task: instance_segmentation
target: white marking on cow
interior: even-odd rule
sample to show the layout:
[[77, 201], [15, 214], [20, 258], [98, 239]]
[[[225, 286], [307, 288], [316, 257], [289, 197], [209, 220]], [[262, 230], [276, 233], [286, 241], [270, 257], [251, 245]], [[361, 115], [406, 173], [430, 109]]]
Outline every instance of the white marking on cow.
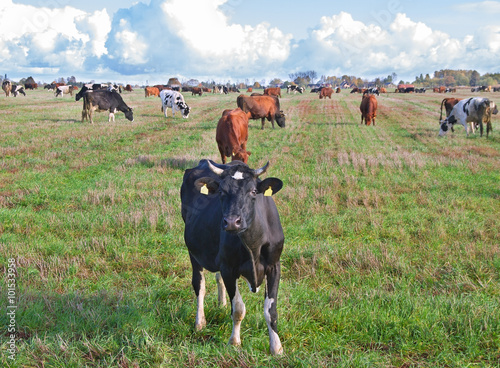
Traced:
[[[246, 282], [249, 288], [250, 292], [253, 292], [252, 287], [250, 283], [245, 277], [241, 276], [241, 278], [243, 278]], [[261, 286], [257, 287], [255, 292], [257, 293], [258, 291], [259, 293], [260, 287]]]
[[271, 354], [276, 355], [282, 354], [283, 352], [282, 344], [278, 335], [271, 327], [271, 316], [270, 312], [274, 299], [266, 297], [264, 304], [264, 315], [268, 328], [269, 335], [270, 341], [270, 350]]
[[240, 180], [244, 179], [243, 177], [243, 173], [239, 171], [238, 171], [231, 177], [236, 180]]
[[246, 308], [238, 289], [238, 285], [236, 285], [236, 292], [234, 297], [232, 301], [232, 315], [231, 317], [233, 321], [233, 328], [231, 336], [229, 340], [228, 344], [233, 345], [241, 345], [240, 333], [241, 327], [241, 323], [246, 313]]
[[201, 275], [200, 288], [197, 300], [197, 311], [195, 323], [195, 328], [196, 330], [200, 330], [204, 327], [206, 326], [206, 321], [204, 312], [204, 308], [205, 286], [205, 278], [203, 272], [201, 272]]

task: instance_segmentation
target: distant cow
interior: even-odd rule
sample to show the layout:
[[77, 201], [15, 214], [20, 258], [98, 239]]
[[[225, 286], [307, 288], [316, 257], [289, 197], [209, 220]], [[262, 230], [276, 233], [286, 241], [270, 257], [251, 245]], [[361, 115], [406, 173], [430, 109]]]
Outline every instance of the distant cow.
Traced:
[[24, 87], [20, 85], [12, 84], [11, 91], [11, 92], [16, 98], [19, 93], [25, 96], [26, 96], [26, 94], [24, 90]]
[[203, 159], [196, 167], [185, 171], [181, 188], [181, 213], [185, 224], [184, 237], [192, 267], [192, 283], [197, 299], [197, 307], [195, 329], [200, 330], [207, 325], [204, 310], [205, 284], [204, 269], [213, 272], [221, 272], [216, 277], [220, 291], [227, 290], [231, 304], [231, 315], [233, 327], [229, 345], [241, 345], [240, 335], [241, 323], [246, 313], [245, 306], [238, 287], [238, 281], [240, 277], [246, 280], [252, 292], [257, 292], [260, 285], [265, 284], [264, 315], [269, 336], [269, 348], [272, 355], [283, 354], [283, 348], [278, 334], [277, 325], [278, 316], [277, 312], [278, 292], [281, 271], [280, 260], [284, 243], [284, 236], [277, 208], [272, 196], [283, 187], [281, 179], [268, 177], [263, 180], [258, 177], [267, 170], [268, 164], [259, 169], [253, 170], [242, 162], [234, 161], [226, 165], [219, 165]]
[[305, 91], [305, 88], [300, 86], [292, 85], [288, 85], [287, 88], [287, 94], [291, 92], [294, 92], [294, 95], [297, 91], [298, 92], [301, 94]]
[[333, 89], [330, 87], [323, 87], [319, 93], [319, 99], [327, 98], [327, 97], [331, 99], [331, 95], [333, 94]]
[[73, 86], [69, 85], [63, 85], [65, 86], [60, 86], [56, 87], [55, 92], [55, 97], [58, 97], [59, 95], [64, 98], [64, 94], [70, 94], [72, 97], [73, 93]]
[[252, 87], [248, 87], [247, 91], [245, 91], [250, 93], [254, 90], [253, 89]]
[[231, 160], [238, 160], [247, 163], [250, 152], [246, 150], [246, 146], [248, 138], [248, 115], [239, 108], [232, 110], [228, 109], [223, 111], [222, 116], [219, 120], [216, 130], [216, 140], [223, 164], [226, 164], [226, 157], [231, 157]]
[[264, 95], [272, 96], [281, 97], [281, 88], [279, 87], [272, 87], [264, 89]]
[[190, 108], [185, 102], [183, 96], [180, 92], [171, 90], [162, 90], [160, 93], [160, 98], [162, 102], [162, 106], [161, 110], [164, 112], [164, 116], [167, 117], [167, 109], [170, 108], [172, 109], [172, 116], [175, 116], [176, 111], [180, 111], [183, 118], [189, 118]]
[[6, 97], [9, 97], [12, 89], [12, 83], [8, 80], [4, 80], [2, 84], [2, 88], [4, 91], [6, 95]]
[[197, 95], [202, 96], [203, 92], [203, 89], [198, 87], [194, 87], [191, 89], [192, 95], [192, 96]]
[[156, 87], [145, 87], [145, 97], [154, 96], [159, 96], [160, 92], [158, 88]]
[[109, 111], [108, 123], [112, 120], [115, 121], [115, 113], [119, 111], [123, 112], [129, 121], [134, 121], [132, 108], [128, 107], [122, 98], [120, 94], [115, 91], [110, 91], [101, 89], [99, 90], [90, 90], [84, 93], [83, 98], [82, 124], [85, 118], [89, 119], [90, 123], [93, 123], [93, 112], [96, 111], [100, 112], [105, 111]]
[[[482, 98], [478, 97], [472, 98], [460, 100], [453, 108], [449, 116], [445, 119], [440, 121], [441, 125], [439, 135], [444, 136], [449, 129], [458, 123], [464, 127], [467, 137], [469, 134], [468, 123], [476, 123], [480, 125], [481, 133], [481, 137], [483, 132], [483, 123], [487, 123], [491, 118], [491, 114], [497, 112], [496, 105], [494, 107], [494, 111], [492, 111], [490, 101], [488, 98]], [[472, 125], [472, 130], [474, 130], [475, 125]]]
[[285, 114], [280, 109], [279, 98], [272, 96], [250, 96], [240, 95], [237, 99], [237, 106], [246, 113], [250, 113], [250, 119], [261, 119], [261, 129], [264, 129], [265, 118], [270, 121], [274, 130], [274, 123], [275, 119], [279, 127], [285, 127]]
[[131, 85], [129, 84], [127, 84], [124, 89], [125, 91], [132, 92], [133, 90]]
[[364, 119], [366, 125], [370, 125], [373, 120], [373, 124], [375, 127], [375, 119], [377, 111], [377, 105], [378, 105], [376, 97], [372, 94], [368, 94], [363, 97], [360, 105], [361, 119], [361, 125]]
[[25, 83], [25, 86], [24, 86], [26, 90], [33, 90], [38, 88], [38, 84], [36, 83]]

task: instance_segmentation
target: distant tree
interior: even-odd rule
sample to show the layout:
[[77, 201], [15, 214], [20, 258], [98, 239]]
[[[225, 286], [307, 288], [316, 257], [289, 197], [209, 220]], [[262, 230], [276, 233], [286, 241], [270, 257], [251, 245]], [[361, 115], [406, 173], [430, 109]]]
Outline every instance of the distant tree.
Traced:
[[480, 75], [475, 69], [471, 74], [469, 84], [471, 86], [477, 86], [479, 83], [480, 79]]
[[258, 89], [262, 88], [260, 83], [256, 81], [255, 81], [253, 85], [253, 88]]
[[279, 78], [275, 78], [271, 80], [269, 84], [272, 86], [281, 85], [283, 83], [281, 79]]
[[69, 77], [67, 79], [67, 84], [76, 84], [77, 82], [75, 77], [73, 76]]

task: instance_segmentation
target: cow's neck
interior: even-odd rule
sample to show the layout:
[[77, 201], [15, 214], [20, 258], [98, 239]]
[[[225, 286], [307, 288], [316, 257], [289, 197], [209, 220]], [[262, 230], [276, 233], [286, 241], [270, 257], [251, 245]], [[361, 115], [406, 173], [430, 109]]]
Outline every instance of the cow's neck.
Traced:
[[243, 232], [238, 235], [240, 239], [250, 255], [252, 264], [252, 279], [248, 281], [253, 292], [256, 292], [257, 288], [261, 282], [261, 277], [259, 277], [259, 271], [260, 253], [262, 245], [265, 243], [264, 234], [267, 234], [267, 227], [262, 219], [262, 215], [257, 215], [253, 220], [249, 227]]

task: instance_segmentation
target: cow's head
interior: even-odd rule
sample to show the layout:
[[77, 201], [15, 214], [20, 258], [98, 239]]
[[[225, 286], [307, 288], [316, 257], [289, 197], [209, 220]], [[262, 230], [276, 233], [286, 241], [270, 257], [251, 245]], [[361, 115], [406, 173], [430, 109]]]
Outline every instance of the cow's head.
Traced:
[[216, 176], [216, 178], [206, 177], [198, 179], [195, 183], [196, 188], [202, 193], [208, 195], [218, 195], [221, 201], [222, 219], [221, 227], [227, 232], [236, 234], [243, 232], [249, 228], [254, 220], [256, 215], [255, 207], [257, 202], [262, 203], [264, 196], [270, 196], [276, 193], [282, 188], [283, 184], [281, 180], [276, 178], [268, 178], [261, 180], [258, 178], [268, 169], [269, 161], [264, 167], [255, 170], [251, 169], [245, 164], [239, 161], [233, 161], [227, 165], [222, 165], [214, 164], [208, 161], [209, 168]]
[[283, 128], [285, 127], [285, 113], [284, 115], [283, 111], [279, 111], [279, 112], [275, 114], [275, 119], [279, 127]]
[[183, 118], [188, 118], [189, 116], [190, 111], [190, 107], [184, 102], [179, 101], [178, 103], [177, 101], [177, 106], [178, 106], [181, 112]]
[[134, 121], [133, 114], [133, 109], [129, 107], [124, 111], [125, 116], [128, 120], [132, 122]]
[[444, 136], [447, 132], [449, 129], [453, 128], [453, 125], [458, 122], [454, 115], [450, 115], [449, 117], [445, 119], [440, 121], [441, 126], [439, 134], [439, 136]]
[[251, 152], [244, 149], [240, 147], [236, 152], [233, 152], [233, 160], [237, 160], [246, 163], [248, 162], [248, 158], [251, 154]]
[[497, 113], [498, 115], [498, 111], [499, 111], [497, 107], [496, 103], [495, 103], [492, 101], [490, 101], [490, 105], [491, 113], [496, 115]]

